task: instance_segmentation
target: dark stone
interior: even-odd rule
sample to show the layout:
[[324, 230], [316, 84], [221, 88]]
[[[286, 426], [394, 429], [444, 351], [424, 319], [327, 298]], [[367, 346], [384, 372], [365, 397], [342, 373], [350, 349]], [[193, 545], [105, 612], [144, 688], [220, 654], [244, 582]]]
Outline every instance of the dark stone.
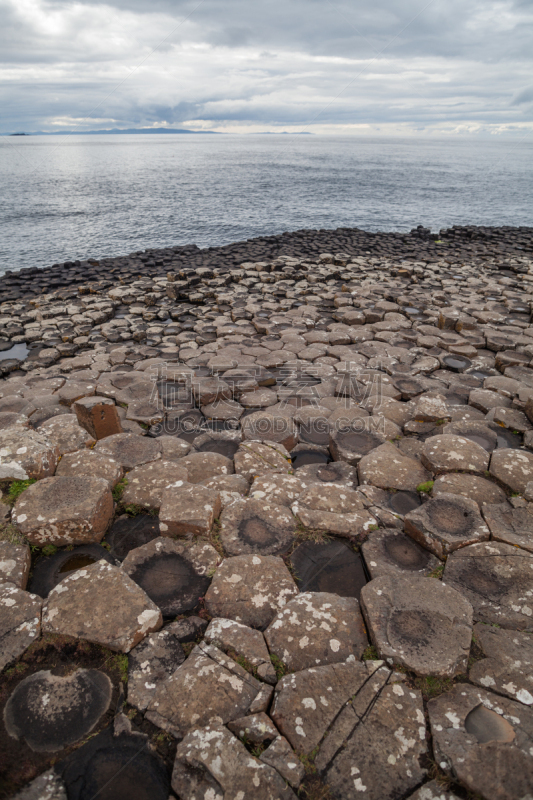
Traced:
[[319, 543], [306, 542], [300, 545], [295, 549], [290, 558], [296, 582], [301, 592], [331, 592], [343, 597], [354, 597], [358, 599], [362, 588], [366, 584], [367, 579], [361, 556], [345, 543], [335, 540], [323, 544]]
[[130, 551], [143, 545], [160, 536], [159, 520], [155, 517], [145, 514], [134, 517], [129, 517], [125, 515], [118, 518], [111, 528], [110, 532], [106, 535], [106, 541], [110, 546], [110, 552], [113, 557], [121, 561], [125, 558]]
[[88, 566], [102, 559], [113, 564], [113, 559], [108, 550], [98, 544], [88, 544], [75, 547], [71, 551], [64, 550], [49, 556], [44, 556], [36, 561], [28, 589], [31, 592], [45, 598], [54, 587], [75, 570]]

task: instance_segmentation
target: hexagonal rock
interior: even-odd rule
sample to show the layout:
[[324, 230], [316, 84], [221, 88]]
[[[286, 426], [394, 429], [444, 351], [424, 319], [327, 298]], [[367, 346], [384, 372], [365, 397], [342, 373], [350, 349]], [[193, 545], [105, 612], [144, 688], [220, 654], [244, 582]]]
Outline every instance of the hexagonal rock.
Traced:
[[51, 768], [40, 775], [28, 784], [18, 793], [13, 798], [13, 800], [67, 800], [67, 796], [66, 789], [62, 780]]
[[245, 440], [265, 440], [278, 443], [285, 447], [289, 451], [293, 449], [298, 441], [298, 429], [292, 418], [281, 415], [277, 415], [262, 411], [258, 411], [247, 416], [242, 421], [242, 430]]
[[404, 533], [386, 529], [371, 532], [367, 541], [362, 544], [362, 550], [366, 565], [372, 579], [385, 575], [400, 573], [414, 574], [422, 577], [427, 576], [440, 566], [440, 561], [430, 552]]
[[473, 683], [511, 698], [529, 706], [533, 705], [533, 640], [529, 634], [516, 631], [511, 631], [479, 623], [474, 626], [474, 638], [486, 657], [474, 663], [469, 672], [469, 679]]
[[47, 436], [39, 431], [21, 429], [20, 426], [16, 426], [0, 431], [0, 479], [19, 480], [25, 480], [33, 478], [39, 480], [54, 474], [60, 454], [58, 445]]
[[214, 519], [220, 514], [221, 506], [220, 496], [218, 492], [199, 485], [184, 483], [180, 486], [172, 486], [163, 490], [159, 516], [160, 522], [160, 531], [163, 536], [182, 536], [190, 534], [206, 535], [211, 529]]
[[264, 633], [270, 651], [286, 664], [290, 672], [297, 672], [308, 667], [342, 662], [352, 655], [359, 659], [368, 644], [365, 628], [358, 602], [355, 598], [340, 597], [334, 594], [319, 592], [305, 592], [292, 599], [277, 615]]
[[216, 647], [202, 643], [194, 648], [187, 660], [173, 672], [168, 679], [158, 684], [146, 712], [146, 719], [180, 739], [189, 731], [208, 724], [223, 724], [246, 715], [251, 704], [263, 685], [239, 665]]
[[267, 475], [261, 476], [255, 479], [250, 489], [250, 497], [257, 500], [262, 500], [267, 503], [272, 503], [278, 506], [290, 507], [294, 501], [311, 483], [300, 478], [296, 475], [283, 475], [272, 473]]
[[520, 547], [525, 550], [533, 553], [533, 506], [530, 504], [525, 507], [513, 508], [506, 502], [498, 504], [485, 504], [482, 508], [482, 514], [489, 529], [493, 540], [502, 542]]
[[150, 425], [155, 425], [164, 419], [165, 413], [162, 404], [155, 402], [150, 397], [135, 400], [128, 404], [128, 408], [126, 418], [139, 423]]
[[123, 432], [120, 421], [114, 401], [109, 398], [95, 396], [81, 399], [72, 404], [72, 408], [76, 415], [79, 424], [96, 440], [98, 440]]
[[303, 481], [323, 484], [325, 486], [344, 486], [348, 488], [355, 488], [358, 484], [357, 468], [350, 465], [344, 462], [331, 462], [327, 464], [312, 464], [303, 466], [297, 469], [294, 476]]
[[359, 511], [364, 510], [365, 506], [360, 493], [350, 488], [333, 485], [327, 486], [316, 483], [311, 486], [300, 494], [295, 504], [309, 509], [325, 511], [340, 514], [347, 514]]
[[362, 589], [360, 601], [371, 639], [381, 657], [391, 664], [400, 664], [420, 675], [452, 676], [465, 670], [471, 643], [473, 610], [471, 605], [458, 591], [432, 578], [396, 574], [383, 576], [373, 580]]
[[469, 397], [469, 404], [483, 412], [485, 414], [495, 407], [507, 407], [511, 405], [510, 399], [506, 398], [502, 395], [493, 391], [485, 389], [476, 389], [471, 391]]
[[179, 639], [179, 633], [175, 627], [180, 623], [172, 623], [163, 629], [148, 636], [128, 654], [128, 703], [142, 711], [145, 710], [155, 693], [158, 683], [163, 681], [170, 677], [177, 667], [185, 661], [186, 656]]
[[415, 401], [412, 418], [418, 421], [427, 422], [437, 422], [445, 419], [449, 419], [450, 413], [446, 403], [446, 398], [442, 395], [438, 394], [434, 396], [421, 395]]
[[206, 606], [211, 616], [229, 618], [254, 628], [265, 629], [276, 614], [298, 591], [293, 579], [281, 558], [273, 556], [243, 555], [225, 559], [219, 567], [205, 596]]
[[422, 464], [429, 470], [435, 474], [458, 471], [473, 472], [482, 472], [488, 469], [490, 456], [486, 449], [469, 439], [451, 434], [441, 434], [426, 439], [421, 455]]
[[418, 459], [402, 455], [398, 449], [392, 444], [387, 442], [362, 458], [358, 466], [359, 480], [360, 484], [370, 484], [385, 489], [389, 488], [404, 491], [415, 490], [417, 486], [431, 479], [431, 474], [423, 467]]
[[283, 778], [274, 768], [252, 756], [242, 743], [225, 727], [215, 725], [192, 731], [183, 740], [178, 746], [172, 776], [172, 787], [178, 796], [184, 800], [195, 800], [199, 798], [253, 798], [260, 800], [296, 800], [296, 796], [286, 783]]
[[245, 658], [252, 666], [257, 667], [257, 675], [263, 680], [275, 685], [277, 681], [276, 674], [271, 662], [269, 653], [262, 633], [232, 620], [217, 618], [211, 621], [205, 633], [205, 641], [213, 644], [225, 652], [234, 651]]
[[60, 455], [75, 452], [81, 449], [92, 447], [96, 440], [83, 428], [79, 424], [76, 417], [71, 414], [67, 414], [53, 417], [42, 424], [39, 429], [43, 433], [59, 447]]
[[484, 503], [502, 503], [506, 501], [506, 496], [504, 492], [497, 484], [477, 475], [458, 473], [447, 473], [439, 476], [435, 481], [432, 490], [432, 496], [435, 497], [443, 493], [461, 495], [474, 501], [480, 506]]
[[14, 544], [7, 542], [0, 542], [0, 585], [5, 584], [9, 584], [23, 590], [26, 588], [31, 564], [31, 555], [29, 546], [26, 544]]
[[447, 494], [443, 493], [423, 504], [406, 515], [404, 519], [405, 532], [420, 544], [439, 558], [443, 558], [453, 551], [477, 542], [484, 541], [490, 539], [490, 533], [481, 516], [477, 503], [459, 495]]
[[161, 446], [158, 440], [139, 436], [132, 433], [122, 433], [106, 437], [106, 438], [96, 443], [94, 451], [110, 457], [117, 461], [125, 470], [132, 470], [133, 468], [149, 462], [155, 461], [161, 457]]
[[381, 433], [369, 430], [361, 430], [358, 428], [335, 428], [330, 432], [329, 441], [329, 448], [334, 460], [346, 462], [352, 466], [356, 466], [364, 456], [373, 451], [386, 441], [385, 437]]
[[201, 378], [194, 378], [192, 382], [192, 391], [196, 400], [199, 405], [207, 405], [213, 403], [219, 399], [231, 399], [232, 395], [230, 386], [218, 377], [210, 378], [205, 377]]
[[7, 732], [13, 738], [25, 741], [31, 750], [38, 752], [57, 752], [86, 737], [109, 708], [112, 694], [112, 685], [108, 675], [97, 670], [78, 669], [66, 676], [54, 675], [48, 670], [36, 672], [20, 682], [10, 696], [4, 710], [4, 720]]
[[95, 450], [80, 450], [76, 452], [64, 455], [59, 463], [55, 472], [55, 477], [89, 477], [105, 479], [112, 490], [124, 475], [124, 471], [119, 463], [110, 457], [94, 451]]
[[40, 636], [41, 628], [41, 613], [42, 601], [40, 597], [8, 584], [1, 584], [0, 592], [0, 671], [18, 658]]
[[281, 736], [277, 736], [267, 749], [259, 756], [260, 760], [272, 767], [294, 788], [298, 788], [305, 775], [305, 768], [302, 762], [295, 754], [285, 737]]
[[533, 453], [521, 450], [506, 448], [502, 448], [494, 452], [491, 457], [490, 468], [490, 473], [505, 486], [515, 492], [523, 493], [528, 482], [533, 480]]
[[383, 668], [376, 671], [368, 682], [340, 713], [320, 747], [316, 761], [317, 767], [335, 797], [355, 800], [363, 796], [369, 800], [380, 800], [384, 798], [403, 797], [423, 780], [426, 774], [424, 766], [427, 747], [422, 698], [419, 691], [409, 689], [402, 682], [403, 676], [392, 674], [388, 683], [384, 685], [388, 671]]
[[422, 787], [413, 794], [409, 796], [406, 800], [459, 800], [458, 796], [452, 792], [446, 790], [436, 781], [430, 781], [422, 786]]
[[292, 474], [290, 454], [282, 445], [270, 442], [247, 441], [242, 443], [235, 455], [234, 460], [235, 472], [246, 478], [250, 483], [258, 476], [267, 475], [271, 473]]
[[192, 610], [198, 606], [199, 598], [204, 596], [210, 582], [208, 575], [214, 570], [220, 557], [214, 548], [206, 543], [193, 544], [189, 542], [177, 541], [164, 537], [159, 537], [129, 552], [122, 564], [122, 568], [146, 593], [159, 607], [165, 617], [172, 617]]
[[98, 543], [102, 540], [113, 514], [113, 499], [107, 482], [100, 478], [82, 477], [54, 477], [44, 479], [28, 487], [17, 500], [13, 510], [13, 519], [19, 529], [31, 544], [41, 546], [49, 543], [57, 545], [82, 544], [92, 542]]
[[474, 620], [520, 630], [533, 631], [533, 555], [510, 545], [497, 542], [485, 542], [467, 547], [452, 553], [446, 563], [443, 579], [448, 585], [453, 587], [469, 600], [474, 608]]
[[451, 690], [428, 702], [428, 708], [435, 758], [440, 768], [455, 778], [468, 789], [488, 800], [514, 800], [529, 797], [533, 783], [533, 759], [531, 755], [531, 741], [533, 737], [533, 710], [513, 701], [467, 684], [455, 684]]
[[220, 538], [226, 553], [230, 556], [235, 556], [253, 553], [265, 555], [278, 555], [287, 551], [291, 546], [294, 540], [296, 521], [291, 513], [284, 507], [249, 498], [243, 498], [236, 501], [222, 511], [220, 518]]
[[227, 728], [242, 740], [246, 737], [246, 740], [253, 744], [268, 743], [272, 741], [280, 735], [268, 716], [263, 712], [246, 716], [228, 723]]
[[161, 447], [161, 459], [168, 461], [176, 461], [187, 455], [191, 449], [191, 444], [176, 436], [166, 435], [158, 436], [157, 440]]
[[43, 607], [43, 631], [67, 635], [101, 644], [115, 651], [127, 653], [149, 633], [160, 628], [162, 624], [161, 611], [123, 570], [102, 560], [72, 573], [52, 589]]
[[232, 460], [216, 452], [198, 452], [191, 453], [180, 460], [180, 465], [186, 469], [189, 475], [188, 479], [190, 483], [196, 484], [217, 476], [223, 475], [224, 476], [232, 474], [234, 469]]
[[188, 471], [176, 461], [170, 461], [158, 460], [153, 462], [139, 466], [127, 473], [127, 484], [121, 499], [123, 505], [134, 505], [158, 511], [161, 505], [163, 491], [167, 488], [176, 488], [188, 482]]
[[298, 518], [303, 526], [312, 530], [328, 532], [333, 535], [354, 539], [365, 536], [368, 531], [377, 525], [377, 519], [366, 510], [345, 514], [340, 514], [301, 507], [297, 502], [292, 505], [292, 511]]
[[212, 490], [218, 491], [220, 495], [221, 503], [222, 508], [246, 496], [250, 488], [248, 481], [240, 475], [232, 474], [230, 475], [219, 475], [201, 482], [205, 487]]

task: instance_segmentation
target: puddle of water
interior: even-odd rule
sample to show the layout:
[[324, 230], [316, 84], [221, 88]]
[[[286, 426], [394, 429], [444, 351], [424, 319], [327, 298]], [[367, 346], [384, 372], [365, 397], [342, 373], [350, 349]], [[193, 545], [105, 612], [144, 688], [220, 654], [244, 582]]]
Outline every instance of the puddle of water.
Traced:
[[13, 345], [10, 349], [0, 352], [0, 362], [8, 359], [16, 359], [21, 361], [25, 360], [29, 352], [29, 349], [25, 343], [20, 343]]
[[292, 464], [293, 470], [306, 465], [318, 463], [319, 464], [328, 464], [331, 460], [329, 454], [313, 450], [299, 450], [292, 459]]
[[58, 573], [67, 573], [96, 563], [96, 559], [90, 556], [84, 555], [74, 556], [63, 564]]

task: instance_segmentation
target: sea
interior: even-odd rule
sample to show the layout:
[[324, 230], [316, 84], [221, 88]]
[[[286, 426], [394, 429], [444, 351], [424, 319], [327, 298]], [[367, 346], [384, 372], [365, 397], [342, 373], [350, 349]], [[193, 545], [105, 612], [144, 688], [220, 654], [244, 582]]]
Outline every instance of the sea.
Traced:
[[69, 260], [118, 256], [141, 250], [195, 243], [199, 247], [215, 246], [291, 230], [355, 227], [370, 231], [408, 231], [419, 223], [435, 232], [452, 225], [533, 226], [533, 135], [517, 140], [493, 138], [398, 138], [279, 134], [268, 135], [122, 134], [72, 135], [0, 137], [0, 274], [25, 267], [43, 267]]

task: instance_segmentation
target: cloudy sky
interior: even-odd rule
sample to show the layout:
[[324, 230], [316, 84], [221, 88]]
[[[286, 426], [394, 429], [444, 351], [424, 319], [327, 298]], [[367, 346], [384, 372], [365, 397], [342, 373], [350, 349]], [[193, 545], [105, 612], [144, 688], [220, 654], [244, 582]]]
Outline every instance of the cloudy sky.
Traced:
[[0, 0], [0, 129], [4, 131], [63, 130], [168, 126], [228, 132], [283, 131], [364, 134], [492, 134], [522, 136], [533, 133], [533, 4], [528, 0], [349, 0], [111, 0]]

